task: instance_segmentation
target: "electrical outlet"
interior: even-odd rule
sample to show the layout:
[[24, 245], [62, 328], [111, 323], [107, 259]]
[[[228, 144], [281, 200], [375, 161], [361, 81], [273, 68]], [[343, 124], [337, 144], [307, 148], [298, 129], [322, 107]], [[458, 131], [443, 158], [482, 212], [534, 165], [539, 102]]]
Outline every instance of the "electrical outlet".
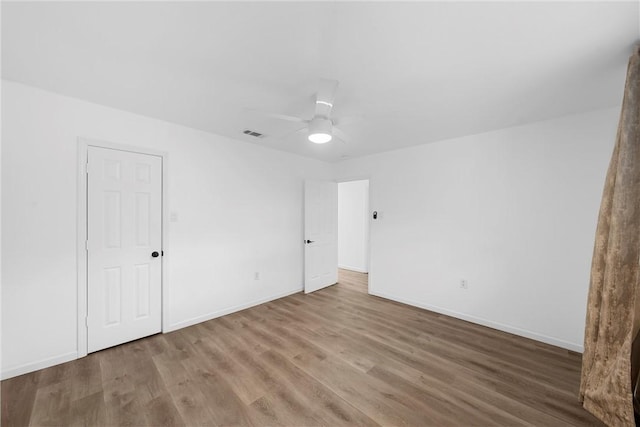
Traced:
[[260, 280], [260, 274], [259, 272], [255, 272], [254, 275], [254, 280]]
[[461, 279], [460, 282], [460, 288], [463, 289], [468, 289], [468, 283], [466, 279]]

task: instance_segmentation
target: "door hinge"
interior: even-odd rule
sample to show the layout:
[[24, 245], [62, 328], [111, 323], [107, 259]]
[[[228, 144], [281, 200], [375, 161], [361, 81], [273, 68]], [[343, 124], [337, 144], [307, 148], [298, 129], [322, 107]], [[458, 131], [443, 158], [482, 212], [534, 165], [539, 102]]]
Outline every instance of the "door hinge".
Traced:
[[87, 239], [85, 242], [85, 248], [87, 252], [89, 249], [89, 242]]
[[89, 324], [88, 326], [88, 317], [85, 317], [85, 325], [88, 329]]
[[86, 170], [86, 174], [90, 173], [89, 172], [89, 164], [87, 161], [85, 169]]

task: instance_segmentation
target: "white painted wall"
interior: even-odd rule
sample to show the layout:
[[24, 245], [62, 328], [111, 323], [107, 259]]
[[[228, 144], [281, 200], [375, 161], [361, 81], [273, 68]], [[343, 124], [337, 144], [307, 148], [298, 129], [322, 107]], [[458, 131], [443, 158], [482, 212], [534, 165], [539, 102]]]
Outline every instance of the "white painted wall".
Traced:
[[[1, 222], [2, 210], [1, 189], [2, 163], [1, 159], [2, 147], [2, 138], [1, 136], [2, 120], [0, 120], [0, 379], [2, 378], [1, 374], [2, 360], [2, 314], [2, 248], [1, 241], [2, 243]], [[2, 96], [2, 83], [0, 80], [0, 100]], [[2, 406], [0, 403], [0, 419], [2, 419]], [[0, 7], [0, 22], [2, 22], [2, 12], [1, 14], [2, 7]], [[0, 103], [0, 118], [2, 115], [2, 103]], [[2, 69], [2, 65], [1, 54], [0, 57], [0, 70]], [[0, 388], [0, 402], [2, 402], [1, 387]], [[1, 34], [0, 36], [0, 46], [1, 44]]]
[[[58, 95], [4, 80], [2, 95], [2, 265], [2, 376], [7, 377], [75, 358], [77, 350], [76, 335], [76, 233], [77, 137], [83, 137], [162, 150], [169, 153], [169, 210], [178, 214], [178, 221], [170, 223], [166, 256], [169, 293], [169, 329], [175, 329], [259, 302], [302, 290], [303, 280], [303, 179], [330, 179], [333, 171], [328, 164], [137, 115]], [[254, 272], [260, 272], [260, 280], [254, 280]]]
[[[382, 216], [371, 224], [370, 293], [490, 326], [578, 351], [582, 350], [586, 302], [596, 223], [605, 175], [615, 138], [619, 109], [614, 108], [563, 118], [344, 161], [336, 165], [337, 180], [370, 176], [371, 210], [377, 210]], [[468, 290], [460, 289], [459, 283], [464, 277], [468, 282]]]
[[[11, 82], [2, 82], [2, 376], [7, 377], [75, 358], [76, 354], [76, 234], [77, 136], [151, 148], [169, 152], [169, 210], [178, 213], [178, 222], [170, 223], [167, 280], [170, 296], [168, 329], [175, 329], [259, 302], [301, 290], [303, 277], [303, 179], [335, 179], [342, 181], [369, 175], [372, 209], [382, 214], [371, 226], [370, 292], [576, 350], [581, 350], [591, 251], [604, 176], [611, 153], [619, 111], [615, 108], [345, 161], [334, 166], [164, 122], [62, 96]], [[462, 291], [457, 284], [464, 277], [470, 288]], [[254, 271], [260, 271], [260, 281], [254, 281]]]
[[358, 180], [338, 183], [338, 263], [340, 268], [363, 272], [368, 272], [368, 248], [369, 216], [368, 212], [369, 198], [369, 180]]

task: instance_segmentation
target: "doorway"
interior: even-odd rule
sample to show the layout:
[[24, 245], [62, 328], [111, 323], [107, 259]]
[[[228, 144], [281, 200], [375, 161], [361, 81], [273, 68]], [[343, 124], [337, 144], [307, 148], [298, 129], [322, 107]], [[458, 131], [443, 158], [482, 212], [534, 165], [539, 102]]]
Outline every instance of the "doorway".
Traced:
[[338, 183], [338, 256], [339, 278], [340, 283], [347, 285], [355, 289], [368, 291], [368, 276], [370, 264], [369, 249], [370, 220], [369, 215], [369, 179], [363, 179]]
[[138, 148], [86, 141], [79, 142], [81, 176], [79, 180], [78, 251], [79, 282], [78, 291], [78, 358], [89, 353], [161, 332], [163, 323], [163, 238], [164, 182], [166, 154]]

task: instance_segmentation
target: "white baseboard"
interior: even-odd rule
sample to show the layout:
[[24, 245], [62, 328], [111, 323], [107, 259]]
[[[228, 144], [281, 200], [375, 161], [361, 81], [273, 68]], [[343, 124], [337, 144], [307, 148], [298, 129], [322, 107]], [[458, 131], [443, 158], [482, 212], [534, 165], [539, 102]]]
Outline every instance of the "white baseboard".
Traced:
[[[583, 353], [583, 345], [569, 342], [541, 334], [458, 312], [439, 307], [389, 295], [384, 293], [376, 292], [369, 289], [369, 294], [394, 301], [424, 309], [499, 330], [577, 352]], [[247, 303], [210, 313], [173, 324], [162, 332], [169, 332], [229, 314], [284, 297], [300, 292], [304, 289], [301, 288], [274, 295]], [[2, 371], [0, 375], [0, 379], [4, 380], [38, 370], [77, 359], [79, 354], [75, 351], [34, 362], [27, 363]]]
[[346, 265], [342, 265], [340, 264], [337, 266], [341, 269], [343, 269], [358, 272], [363, 273], [367, 273], [369, 272], [365, 269], [363, 269], [356, 267]]
[[583, 353], [584, 349], [582, 344], [569, 342], [545, 335], [492, 321], [474, 316], [423, 303], [396, 297], [388, 294], [377, 292], [373, 292], [370, 287], [369, 294], [394, 301], [442, 314], [488, 327], [541, 342], [573, 351]]
[[303, 291], [303, 286], [301, 288], [274, 295], [247, 303], [242, 304], [231, 307], [182, 321], [170, 325], [162, 331], [165, 333], [170, 332], [190, 326], [242, 310], [268, 302], [294, 294]]
[[[162, 332], [169, 332], [229, 314], [238, 311], [294, 294], [303, 291], [302, 286], [300, 288], [239, 305], [176, 323], [167, 328]], [[79, 352], [75, 351], [34, 362], [27, 363], [1, 372], [0, 377], [3, 380], [56, 365], [77, 359]]]
[[46, 368], [63, 363], [77, 359], [77, 352], [75, 351], [34, 362], [30, 362], [1, 372], [0, 378], [4, 380], [24, 374]]

